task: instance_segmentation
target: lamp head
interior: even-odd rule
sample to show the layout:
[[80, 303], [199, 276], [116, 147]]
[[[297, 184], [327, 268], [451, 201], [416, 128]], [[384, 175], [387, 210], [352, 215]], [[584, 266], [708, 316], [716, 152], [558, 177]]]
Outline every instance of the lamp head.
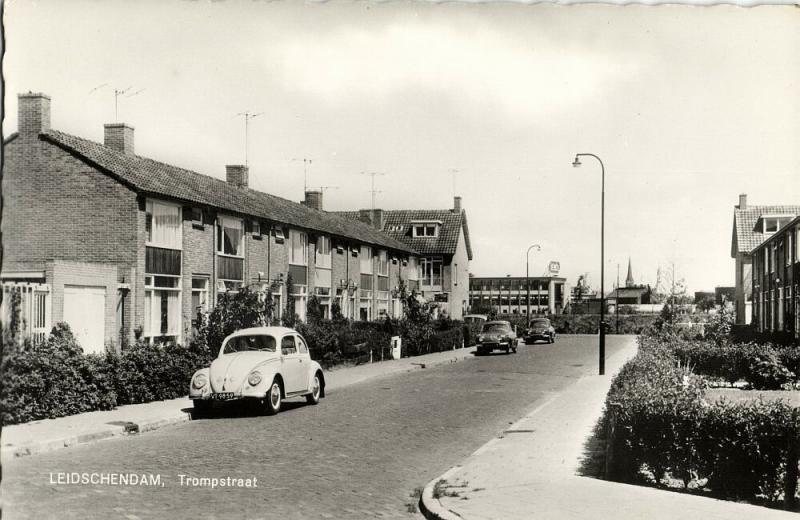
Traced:
[[582, 163], [580, 161], [578, 156], [576, 155], [574, 162], [572, 164], [573, 167], [580, 167]]

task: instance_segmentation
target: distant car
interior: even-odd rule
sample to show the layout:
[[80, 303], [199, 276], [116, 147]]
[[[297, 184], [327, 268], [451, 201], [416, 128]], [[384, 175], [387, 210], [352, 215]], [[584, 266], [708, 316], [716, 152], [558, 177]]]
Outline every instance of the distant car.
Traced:
[[477, 338], [477, 353], [481, 354], [485, 354], [495, 350], [504, 350], [508, 355], [509, 351], [516, 353], [517, 347], [517, 337], [514, 329], [508, 321], [491, 321], [484, 323]]
[[210, 411], [213, 402], [228, 403], [234, 401], [247, 401], [259, 405], [267, 414], [274, 414], [280, 411], [283, 399], [305, 396], [308, 403], [315, 405], [325, 394], [325, 382], [321, 366], [310, 358], [308, 346], [300, 334], [293, 329], [284, 327], [260, 327], [239, 330], [224, 339], [218, 355], [209, 367], [196, 371], [190, 382], [189, 396], [193, 401], [195, 412], [202, 414]]
[[549, 319], [545, 318], [536, 318], [531, 320], [530, 327], [523, 337], [525, 344], [531, 344], [538, 340], [543, 340], [549, 343], [554, 343], [556, 335], [556, 332]]
[[488, 316], [484, 314], [468, 314], [463, 316], [464, 323], [469, 325], [476, 324], [481, 325], [488, 321]]

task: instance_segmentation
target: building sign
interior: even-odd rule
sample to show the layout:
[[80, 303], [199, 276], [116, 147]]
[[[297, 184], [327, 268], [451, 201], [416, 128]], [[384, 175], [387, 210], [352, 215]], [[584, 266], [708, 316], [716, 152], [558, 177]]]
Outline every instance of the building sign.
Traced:
[[560, 268], [560, 262], [554, 261], [550, 261], [549, 264], [548, 269], [550, 274], [555, 275], [559, 274]]
[[434, 301], [436, 302], [443, 303], [447, 303], [448, 301], [448, 297], [449, 293], [438, 293], [434, 295]]

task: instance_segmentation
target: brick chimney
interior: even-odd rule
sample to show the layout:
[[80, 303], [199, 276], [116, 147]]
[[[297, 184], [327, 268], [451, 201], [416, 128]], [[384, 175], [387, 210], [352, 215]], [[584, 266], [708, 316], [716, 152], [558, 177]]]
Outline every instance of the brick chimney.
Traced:
[[323, 210], [323, 194], [322, 190], [307, 190], [305, 193], [305, 200], [302, 202], [305, 206], [321, 211]]
[[134, 128], [124, 123], [104, 124], [104, 145], [127, 155], [134, 155]]
[[226, 165], [226, 179], [228, 183], [240, 188], [247, 188], [248, 186], [249, 168], [244, 165]]
[[363, 209], [359, 210], [359, 220], [368, 224], [379, 230], [383, 230], [384, 220], [384, 214], [382, 209], [377, 209], [372, 210], [368, 209]]
[[462, 200], [461, 196], [454, 196], [454, 205], [453, 209], [454, 213], [460, 213], [462, 210]]
[[18, 95], [18, 133], [22, 136], [36, 136], [41, 132], [49, 130], [51, 125], [50, 116], [50, 105], [51, 101], [50, 97], [42, 93], [36, 93], [30, 92]]
[[739, 195], [739, 200], [738, 209], [746, 209], [747, 205], [747, 195], [743, 193]]

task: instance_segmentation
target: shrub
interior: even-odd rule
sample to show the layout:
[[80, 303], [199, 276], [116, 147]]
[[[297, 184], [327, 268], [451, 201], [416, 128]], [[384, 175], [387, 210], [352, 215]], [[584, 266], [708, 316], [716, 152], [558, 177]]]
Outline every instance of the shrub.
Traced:
[[236, 293], [225, 293], [221, 294], [218, 302], [200, 328], [199, 334], [212, 352], [218, 352], [224, 338], [237, 330], [244, 328], [267, 325], [272, 322], [274, 306], [271, 296], [268, 292], [266, 297], [244, 287]]
[[782, 365], [775, 350], [770, 349], [757, 355], [748, 368], [748, 380], [755, 389], [774, 390], [785, 388], [794, 378], [792, 373]]
[[710, 316], [704, 327], [704, 334], [707, 339], [719, 343], [730, 340], [732, 328], [735, 322], [734, 314], [723, 306], [718, 313]]

